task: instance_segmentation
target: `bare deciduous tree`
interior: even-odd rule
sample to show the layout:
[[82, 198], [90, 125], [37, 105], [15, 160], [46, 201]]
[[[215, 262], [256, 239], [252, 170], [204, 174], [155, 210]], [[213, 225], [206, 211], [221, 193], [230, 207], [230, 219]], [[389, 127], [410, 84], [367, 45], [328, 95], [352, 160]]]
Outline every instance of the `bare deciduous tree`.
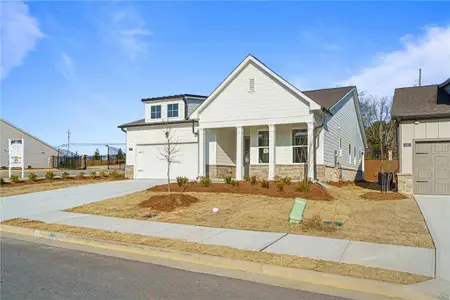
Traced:
[[164, 131], [165, 139], [166, 140], [164, 148], [162, 150], [158, 149], [160, 153], [161, 157], [160, 158], [161, 160], [165, 160], [167, 164], [167, 174], [168, 192], [172, 191], [171, 190], [170, 185], [170, 169], [172, 164], [181, 162], [177, 159], [180, 156], [179, 151], [180, 151], [176, 140], [175, 139], [172, 131], [168, 124], [167, 125]]

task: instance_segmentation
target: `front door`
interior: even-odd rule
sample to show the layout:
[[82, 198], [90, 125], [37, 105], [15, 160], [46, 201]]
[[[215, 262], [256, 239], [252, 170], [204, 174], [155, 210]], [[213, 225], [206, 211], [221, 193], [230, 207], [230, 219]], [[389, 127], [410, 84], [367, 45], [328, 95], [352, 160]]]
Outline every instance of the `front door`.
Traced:
[[244, 177], [249, 177], [249, 173], [250, 157], [250, 137], [246, 136], [245, 138], [244, 136], [244, 156], [243, 160], [244, 164]]

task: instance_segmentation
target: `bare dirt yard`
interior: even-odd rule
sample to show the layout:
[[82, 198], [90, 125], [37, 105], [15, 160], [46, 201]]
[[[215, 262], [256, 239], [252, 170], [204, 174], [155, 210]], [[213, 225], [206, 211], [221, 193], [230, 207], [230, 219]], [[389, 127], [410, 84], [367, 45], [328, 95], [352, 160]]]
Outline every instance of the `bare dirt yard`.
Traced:
[[[348, 184], [341, 187], [330, 186], [328, 191], [334, 200], [307, 200], [304, 217], [305, 221], [299, 224], [289, 223], [288, 218], [293, 202], [293, 198], [218, 192], [194, 192], [189, 190], [183, 193], [194, 197], [199, 200], [186, 206], [178, 207], [172, 211], [161, 211], [140, 205], [143, 201], [147, 201], [153, 196], [166, 194], [161, 187], [154, 188], [117, 198], [102, 201], [66, 210], [70, 212], [92, 214], [154, 221], [196, 225], [221, 228], [229, 228], [260, 231], [279, 232], [319, 236], [387, 244], [401, 245], [430, 248], [434, 247], [432, 240], [422, 215], [414, 199], [410, 197], [398, 200], [385, 200], [381, 201], [364, 199], [361, 195], [374, 191], [371, 186]], [[316, 224], [320, 224], [324, 221], [342, 222], [343, 226], [331, 229], [327, 226], [310, 226]], [[219, 208], [218, 212], [214, 213], [212, 208]], [[171, 192], [175, 194], [180, 192]]]
[[50, 180], [41, 179], [37, 181], [26, 180], [16, 183], [5, 183], [0, 186], [0, 196], [4, 197], [9, 196], [32, 193], [64, 188], [83, 185], [98, 183], [114, 180], [110, 178], [100, 178], [92, 179], [89, 177], [82, 179], [78, 179], [73, 177], [64, 181], [63, 179], [57, 178]]

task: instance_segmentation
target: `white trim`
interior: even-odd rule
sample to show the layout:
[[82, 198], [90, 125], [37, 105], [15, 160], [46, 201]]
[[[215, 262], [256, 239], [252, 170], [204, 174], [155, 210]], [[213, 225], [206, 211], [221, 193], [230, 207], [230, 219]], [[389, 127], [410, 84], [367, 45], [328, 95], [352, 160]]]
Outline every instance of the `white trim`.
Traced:
[[[256, 142], [257, 146], [256, 147], [254, 147], [258, 149], [257, 154], [257, 159], [258, 165], [269, 165], [269, 162], [265, 163], [260, 163], [259, 154], [259, 149], [263, 148], [267, 148], [269, 152], [269, 159], [270, 157], [270, 134], [269, 129], [258, 129], [257, 132], [256, 138]], [[259, 146], [259, 133], [262, 132], [266, 132], [268, 133], [269, 145], [265, 146]]]
[[199, 114], [213, 101], [232, 80], [250, 63], [252, 63], [261, 69], [268, 74], [274, 79], [287, 88], [294, 94], [298, 97], [303, 99], [310, 103], [310, 110], [320, 110], [321, 106], [313, 100], [304, 94], [299, 90], [287, 81], [274, 72], [262, 63], [257, 59], [251, 55], [248, 55], [226, 78], [208, 97], [192, 114], [192, 118], [199, 118]]

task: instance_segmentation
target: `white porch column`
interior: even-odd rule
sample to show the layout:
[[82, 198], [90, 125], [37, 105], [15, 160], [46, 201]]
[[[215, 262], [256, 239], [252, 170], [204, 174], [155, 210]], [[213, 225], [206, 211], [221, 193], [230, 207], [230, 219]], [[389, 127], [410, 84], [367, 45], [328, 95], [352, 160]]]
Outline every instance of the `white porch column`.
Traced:
[[243, 127], [241, 126], [237, 126], [236, 129], [236, 180], [242, 180], [243, 178], [243, 166], [244, 138], [244, 134]]
[[276, 129], [275, 125], [271, 124], [270, 126], [269, 124], [269, 162], [268, 179], [272, 181], [275, 177], [275, 172], [276, 164], [275, 160], [276, 142]]
[[314, 144], [314, 126], [313, 122], [308, 122], [307, 124], [308, 144], [308, 178], [309, 180], [313, 180], [315, 179], [314, 168], [315, 157]]
[[198, 128], [199, 144], [199, 177], [203, 177], [206, 176], [206, 155], [205, 151], [206, 147], [206, 130], [202, 128]]

